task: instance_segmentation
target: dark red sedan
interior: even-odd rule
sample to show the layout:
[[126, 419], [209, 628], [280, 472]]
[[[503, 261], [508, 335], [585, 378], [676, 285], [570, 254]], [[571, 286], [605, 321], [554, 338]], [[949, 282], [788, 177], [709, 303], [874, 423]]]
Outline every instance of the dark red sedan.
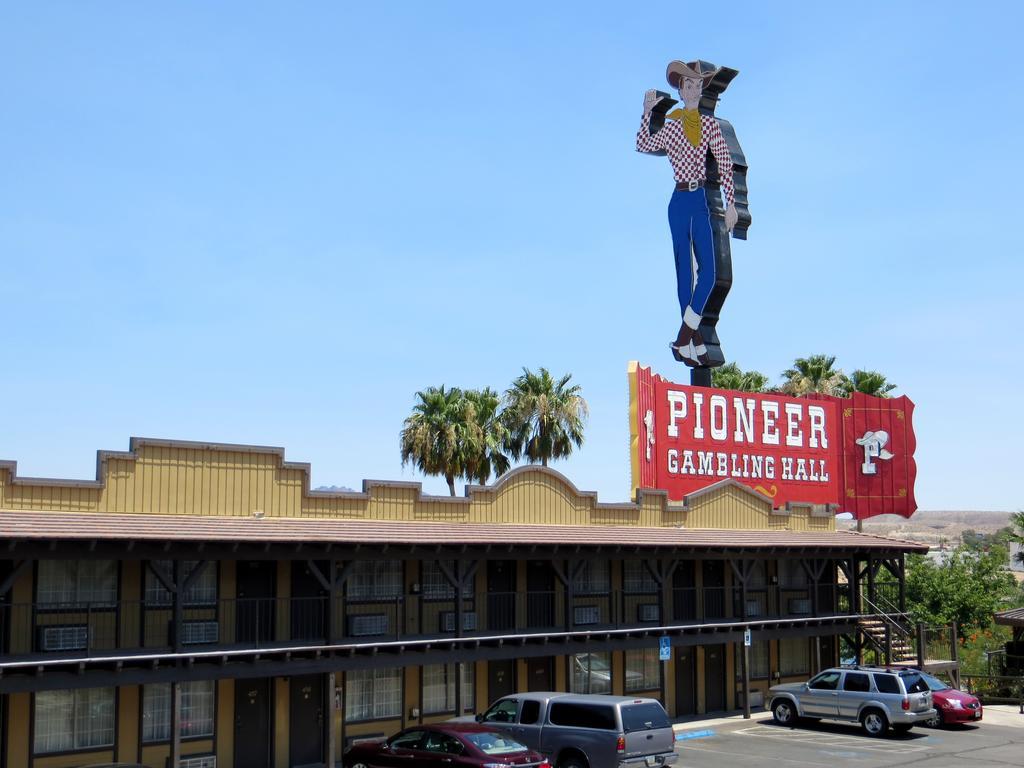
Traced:
[[383, 741], [357, 743], [345, 752], [343, 762], [344, 768], [506, 768], [551, 768], [545, 758], [510, 737], [485, 725], [475, 723], [450, 722], [410, 727]]
[[924, 673], [920, 674], [932, 692], [933, 705], [936, 712], [935, 717], [926, 724], [935, 727], [957, 723], [979, 722], [983, 715], [983, 709], [980, 701], [977, 697], [953, 688], [934, 676]]

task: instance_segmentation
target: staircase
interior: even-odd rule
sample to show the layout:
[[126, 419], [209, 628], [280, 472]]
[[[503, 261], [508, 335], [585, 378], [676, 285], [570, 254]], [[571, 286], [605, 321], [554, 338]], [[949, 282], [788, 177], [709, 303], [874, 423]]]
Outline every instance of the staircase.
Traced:
[[[888, 616], [884, 618], [863, 617], [858, 620], [858, 631], [865, 642], [864, 647], [877, 651], [881, 661], [889, 665], [917, 666], [918, 658], [913, 641], [913, 634], [908, 622], [904, 623], [904, 617]], [[888, 626], [890, 657], [886, 660], [886, 638]]]
[[909, 616], [899, 610], [898, 606], [891, 604], [881, 597], [876, 597], [877, 604], [862, 595], [864, 607], [875, 615], [859, 617], [858, 622], [858, 633], [862, 640], [865, 650], [874, 650], [879, 661], [888, 665], [917, 666], [919, 661], [913, 625]]

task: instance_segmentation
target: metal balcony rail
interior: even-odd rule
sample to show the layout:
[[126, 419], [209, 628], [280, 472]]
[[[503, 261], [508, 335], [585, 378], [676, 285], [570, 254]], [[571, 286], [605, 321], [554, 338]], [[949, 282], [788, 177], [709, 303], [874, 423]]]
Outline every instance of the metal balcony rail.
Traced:
[[813, 618], [817, 616], [853, 615], [848, 584], [836, 583], [817, 585], [767, 585], [746, 587], [671, 588], [651, 591], [586, 589], [521, 592], [464, 592], [460, 613], [453, 592], [439, 591], [399, 594], [383, 592], [352, 595], [276, 598], [234, 598], [182, 605], [178, 622], [172, 605], [165, 601], [133, 601], [70, 603], [17, 603], [0, 605], [0, 655], [7, 657], [58, 652], [86, 657], [104, 652], [201, 648], [271, 648], [299, 641], [315, 645], [365, 641], [563, 631], [641, 628], [718, 622]]

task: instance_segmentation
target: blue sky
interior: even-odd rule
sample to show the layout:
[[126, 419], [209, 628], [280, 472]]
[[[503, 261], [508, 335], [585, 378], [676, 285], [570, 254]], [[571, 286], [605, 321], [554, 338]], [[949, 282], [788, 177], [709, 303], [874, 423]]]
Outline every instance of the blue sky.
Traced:
[[[572, 373], [592, 407], [585, 447], [556, 466], [580, 486], [611, 502], [629, 496], [626, 364], [634, 358], [681, 382], [688, 376], [665, 350], [679, 320], [665, 210], [672, 183], [668, 162], [632, 150], [646, 88], [661, 87], [667, 61], [699, 57], [741, 70], [717, 111], [734, 125], [748, 159], [752, 226], [747, 242], [733, 241], [734, 285], [718, 326], [727, 358], [777, 377], [797, 357], [828, 351], [843, 369], [880, 369], [916, 402], [920, 508], [1020, 510], [1021, 360], [1020, 151], [1022, 116], [1018, 40], [1023, 14], [1018, 3], [643, 3], [222, 3], [4, 2], [0, 7], [0, 317], [5, 332], [0, 367], [0, 458], [18, 460], [20, 474], [91, 478], [97, 449], [125, 449], [130, 435], [286, 446], [289, 458], [313, 463], [313, 483], [358, 486], [363, 478], [423, 479], [399, 463], [398, 434], [418, 390], [431, 385], [505, 388], [524, 366]], [[443, 479], [425, 478], [426, 491], [446, 493]]]

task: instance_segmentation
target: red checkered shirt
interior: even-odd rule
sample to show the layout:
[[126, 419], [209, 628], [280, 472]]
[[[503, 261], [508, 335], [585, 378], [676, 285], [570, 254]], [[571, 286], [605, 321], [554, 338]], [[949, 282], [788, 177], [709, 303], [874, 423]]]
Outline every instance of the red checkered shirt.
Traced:
[[681, 121], [666, 119], [664, 127], [652, 136], [650, 132], [650, 112], [643, 116], [636, 143], [637, 151], [650, 153], [664, 151], [672, 164], [675, 182], [706, 181], [706, 156], [709, 148], [717, 163], [722, 186], [728, 206], [734, 205], [734, 190], [733, 169], [730, 152], [715, 118], [701, 113], [701, 140], [698, 146], [694, 146], [686, 139]]

